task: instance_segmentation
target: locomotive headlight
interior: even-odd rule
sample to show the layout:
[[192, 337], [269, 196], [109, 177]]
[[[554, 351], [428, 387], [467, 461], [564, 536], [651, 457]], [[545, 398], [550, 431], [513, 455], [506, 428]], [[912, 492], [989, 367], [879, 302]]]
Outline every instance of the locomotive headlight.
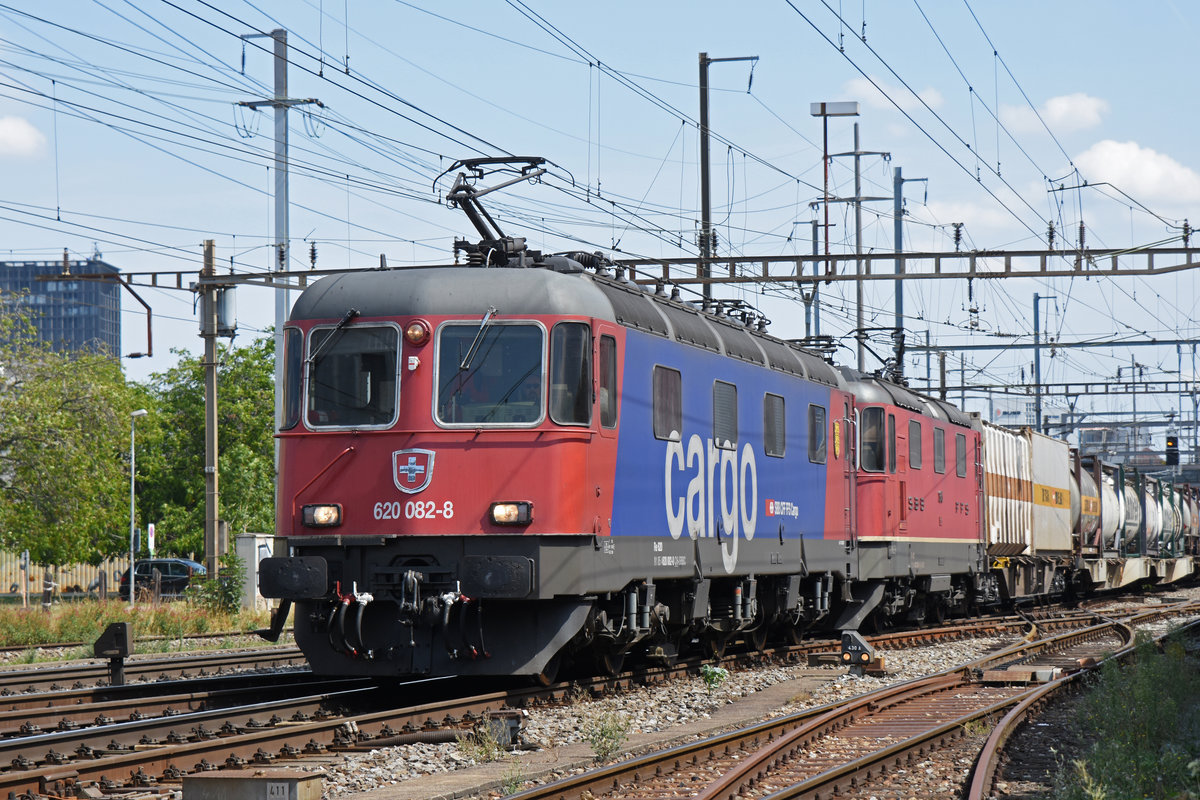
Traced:
[[524, 501], [518, 502], [507, 502], [493, 503], [490, 508], [490, 516], [493, 522], [498, 525], [528, 525], [532, 520], [532, 503]]
[[404, 333], [406, 339], [411, 345], [418, 346], [422, 346], [429, 340], [430, 334], [429, 325], [422, 320], [414, 320], [405, 328]]
[[303, 506], [303, 524], [308, 527], [332, 527], [340, 525], [342, 521], [342, 508], [340, 504], [312, 504]]

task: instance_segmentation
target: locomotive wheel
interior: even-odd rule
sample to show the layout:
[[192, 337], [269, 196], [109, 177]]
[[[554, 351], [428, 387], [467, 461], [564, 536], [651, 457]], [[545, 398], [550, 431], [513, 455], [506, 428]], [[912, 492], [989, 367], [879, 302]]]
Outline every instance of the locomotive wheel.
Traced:
[[766, 623], [760, 623], [757, 628], [747, 631], [744, 638], [751, 649], [758, 651], [765, 649], [769, 636], [769, 632]]
[[716, 659], [721, 659], [725, 654], [729, 638], [728, 634], [717, 632], [707, 632], [701, 636], [701, 644], [704, 655], [709, 658]]
[[940, 596], [938, 597], [932, 597], [927, 601], [927, 605], [925, 619], [926, 624], [933, 625], [940, 625], [946, 620], [946, 604]]
[[626, 656], [626, 651], [613, 648], [605, 648], [596, 655], [596, 665], [601, 674], [609, 676], [615, 676], [621, 673], [624, 667]]
[[561, 654], [555, 654], [545, 665], [542, 671], [532, 677], [535, 683], [546, 688], [556, 682], [561, 662]]
[[784, 642], [789, 645], [797, 645], [801, 644], [803, 638], [803, 634], [802, 630], [794, 625], [786, 624], [780, 630]]

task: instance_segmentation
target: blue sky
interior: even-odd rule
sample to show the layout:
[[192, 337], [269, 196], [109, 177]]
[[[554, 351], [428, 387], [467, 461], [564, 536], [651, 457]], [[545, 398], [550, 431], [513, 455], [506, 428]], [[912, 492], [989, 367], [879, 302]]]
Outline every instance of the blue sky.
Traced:
[[[235, 105], [270, 95], [269, 39], [240, 40], [240, 35], [286, 27], [292, 44], [289, 96], [323, 101], [290, 114], [292, 267], [306, 269], [312, 241], [321, 267], [448, 262], [453, 238], [475, 236], [462, 213], [438, 202], [449, 180], [433, 181], [456, 158], [508, 153], [546, 157], [552, 164], [546, 179], [489, 196], [503, 228], [545, 250], [601, 250], [619, 257], [693, 255], [699, 215], [697, 57], [758, 56], [759, 61], [711, 65], [712, 195], [721, 256], [809, 253], [810, 203], [821, 195], [821, 126], [808, 112], [811, 101], [858, 100], [862, 149], [890, 152], [891, 159], [863, 159], [864, 193], [890, 197], [893, 167], [930, 182], [906, 185], [906, 250], [954, 250], [952, 223], [963, 222], [963, 248], [1040, 249], [1050, 220], [1071, 244], [1083, 219], [1089, 245], [1105, 248], [1177, 242], [1181, 220], [1200, 221], [1200, 168], [1194, 146], [1198, 110], [1186, 83], [1198, 27], [1184, 2], [882, 2], [633, 3], [460, 2], [452, 4], [307, 0], [36, 3], [8, 0], [0, 8], [0, 259], [50, 259], [94, 252], [126, 271], [198, 269], [202, 239], [215, 238], [220, 270], [262, 271], [271, 259], [271, 118]], [[1048, 332], [1065, 340], [1104, 337], [1196, 337], [1196, 284], [1190, 273], [1121, 281], [1010, 280], [973, 287], [978, 326], [973, 328], [965, 281], [912, 283], [906, 297], [911, 336], [953, 346], [993, 333], [1029, 332], [1033, 293], [1058, 298], [1044, 305]], [[1117, 349], [1044, 355], [1046, 380], [1109, 380], [1134, 357], [1154, 377], [1170, 379], [1181, 363], [1174, 349]], [[146, 290], [155, 315], [155, 357], [126, 363], [129, 375], [139, 379], [174, 363], [169, 348], [201, 349], [190, 293]], [[969, 382], [1026, 383], [1030, 353], [968, 353], [965, 369]], [[730, 290], [767, 313], [776, 336], [803, 336], [803, 309], [794, 297]], [[253, 337], [274, 320], [274, 301], [266, 289], [239, 289], [240, 336]], [[850, 342], [852, 286], [824, 288], [823, 330]], [[864, 213], [864, 247], [875, 252], [892, 249], [891, 203], [881, 201]], [[868, 325], [890, 325], [891, 285], [866, 288]], [[123, 316], [125, 350], [143, 350], [143, 311], [128, 297]], [[840, 205], [832, 211], [834, 252], [852, 251], [853, 217]], [[834, 195], [853, 194], [850, 159], [836, 159], [830, 171]], [[831, 121], [830, 150], [852, 150], [851, 121]], [[1142, 398], [1142, 407], [1175, 408], [1175, 398]], [[1117, 409], [1125, 401], [1082, 401], [1082, 407]], [[907, 371], [924, 378], [924, 359], [910, 356]], [[842, 348], [837, 360], [852, 364], [853, 350]], [[1090, 188], [1049, 193], [1087, 180]]]

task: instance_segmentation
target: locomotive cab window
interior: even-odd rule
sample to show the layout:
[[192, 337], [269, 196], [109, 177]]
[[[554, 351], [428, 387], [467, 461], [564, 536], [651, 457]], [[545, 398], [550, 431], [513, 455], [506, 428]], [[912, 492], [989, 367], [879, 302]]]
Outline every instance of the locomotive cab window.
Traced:
[[808, 457], [810, 462], [822, 464], [826, 463], [827, 453], [827, 444], [826, 409], [822, 406], [810, 404], [808, 408]]
[[550, 416], [553, 421], [562, 425], [590, 425], [592, 416], [592, 339], [590, 327], [585, 323], [570, 322], [557, 324], [551, 333], [550, 398]]
[[785, 404], [783, 396], [767, 393], [764, 397], [764, 451], [767, 456], [781, 457], [785, 455], [786, 438], [785, 419]]
[[717, 448], [737, 450], [738, 434], [737, 405], [737, 386], [721, 381], [714, 381], [713, 388], [713, 439]]
[[885, 447], [884, 430], [884, 410], [879, 407], [869, 407], [862, 409], [860, 417], [860, 465], [862, 470], [870, 472], [884, 472]]
[[887, 441], [888, 473], [896, 473], [896, 422], [894, 414], [888, 414], [887, 419]]
[[966, 477], [967, 471], [966, 444], [966, 436], [963, 434], [955, 434], [956, 473], [958, 477]]
[[529, 323], [488, 323], [443, 324], [438, 333], [436, 417], [441, 424], [479, 426], [534, 425], [542, 421], [544, 408], [543, 373], [544, 332], [540, 326]]
[[909, 425], [909, 468], [915, 470], [921, 469], [922, 465], [922, 427], [920, 421], [916, 420], [910, 420]]
[[654, 435], [657, 439], [680, 441], [682, 432], [682, 407], [681, 374], [678, 370], [656, 365], [653, 370], [652, 385], [653, 420]]
[[399, 331], [395, 326], [352, 325], [343, 327], [314, 329], [310, 335], [309, 347], [307, 423], [314, 427], [365, 427], [390, 425], [395, 420], [397, 407]]
[[301, 395], [303, 371], [302, 333], [299, 329], [287, 326], [284, 330], [284, 390], [282, 419], [279, 427], [284, 430], [295, 427], [300, 422], [301, 410]]
[[618, 406], [617, 364], [616, 341], [613, 336], [603, 335], [600, 340], [599, 357], [599, 396], [601, 423], [604, 428], [615, 428], [617, 424]]
[[935, 427], [934, 432], [934, 471], [939, 474], [945, 474], [945, 432], [943, 428]]

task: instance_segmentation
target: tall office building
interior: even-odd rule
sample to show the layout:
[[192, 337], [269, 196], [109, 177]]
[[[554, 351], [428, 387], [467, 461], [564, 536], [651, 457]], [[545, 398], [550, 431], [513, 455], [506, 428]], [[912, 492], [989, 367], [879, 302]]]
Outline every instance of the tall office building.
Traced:
[[[65, 261], [0, 261], [0, 291], [5, 295], [21, 295], [21, 304], [29, 309], [40, 338], [61, 351], [104, 350], [115, 355], [120, 355], [120, 286], [113, 280], [85, 280], [74, 277], [89, 274], [119, 274], [119, 270], [96, 257], [87, 260]], [[38, 280], [49, 277], [54, 280]]]

